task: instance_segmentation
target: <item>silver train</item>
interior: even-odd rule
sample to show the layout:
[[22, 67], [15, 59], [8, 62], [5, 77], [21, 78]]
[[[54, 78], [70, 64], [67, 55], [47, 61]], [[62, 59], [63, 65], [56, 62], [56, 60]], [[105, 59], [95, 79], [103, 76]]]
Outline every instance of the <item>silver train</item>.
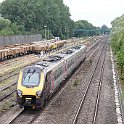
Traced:
[[86, 46], [82, 45], [78, 45], [80, 46], [71, 47], [73, 48], [66, 50], [66, 51], [59, 54], [53, 55], [55, 56], [50, 56], [46, 59], [31, 66], [26, 67], [20, 71], [19, 78], [17, 84], [17, 101], [20, 106], [22, 106], [26, 107], [30, 106], [33, 108], [38, 108], [43, 106], [45, 102], [55, 91], [60, 85], [72, 72], [85, 58], [86, 56]]

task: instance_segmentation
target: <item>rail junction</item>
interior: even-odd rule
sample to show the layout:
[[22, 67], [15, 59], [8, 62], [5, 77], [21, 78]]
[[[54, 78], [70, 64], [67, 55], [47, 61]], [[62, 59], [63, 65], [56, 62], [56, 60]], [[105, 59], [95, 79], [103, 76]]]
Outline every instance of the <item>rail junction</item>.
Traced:
[[[21, 109], [19, 113], [14, 117], [12, 117], [12, 120], [8, 121], [7, 122], [3, 121], [6, 116], [4, 116], [0, 119], [2, 123], [19, 124], [122, 124], [123, 119], [121, 114], [118, 118], [118, 114], [116, 110], [117, 108], [115, 98], [115, 89], [114, 85], [112, 67], [110, 50], [109, 41], [109, 37], [104, 37], [100, 39], [95, 43], [88, 48], [85, 62], [81, 63], [81, 64], [73, 73], [68, 79], [59, 89], [42, 109], [38, 111], [36, 110], [27, 110]], [[11, 86], [15, 86], [15, 83], [11, 83], [13, 84], [0, 90], [3, 91]], [[121, 107], [120, 102], [118, 102], [120, 111], [121, 113]], [[3, 99], [1, 95], [0, 100], [2, 101], [4, 98]], [[117, 94], [118, 100], [120, 100], [118, 95]], [[8, 97], [10, 96], [6, 96], [4, 97]]]

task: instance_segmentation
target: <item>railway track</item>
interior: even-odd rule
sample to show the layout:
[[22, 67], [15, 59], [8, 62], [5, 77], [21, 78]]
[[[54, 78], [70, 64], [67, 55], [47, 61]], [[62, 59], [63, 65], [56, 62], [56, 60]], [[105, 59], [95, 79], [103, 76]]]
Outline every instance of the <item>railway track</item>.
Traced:
[[5, 99], [12, 95], [14, 93], [15, 93], [16, 90], [12, 90], [11, 92], [4, 95], [0, 97], [0, 102], [1, 102]]
[[[30, 117], [30, 113], [29, 115], [26, 115], [26, 111], [24, 110], [16, 116], [10, 123], [10, 124], [19, 123], [19, 122], [23, 117], [23, 121], [24, 120], [28, 118], [28, 120], [31, 120], [27, 122], [27, 121], [24, 123], [29, 124], [30, 124], [34, 122], [35, 122], [35, 121], [37, 118], [41, 113], [41, 111], [33, 115], [32, 113]], [[87, 52], [94, 53], [97, 49], [98, 51], [97, 47], [100, 43], [101, 42], [97, 42], [96, 44], [92, 46], [92, 48]], [[79, 73], [83, 70], [81, 69], [79, 69], [79, 71], [77, 71], [76, 70], [75, 75], [79, 75], [77, 74]], [[87, 56], [87, 60], [88, 58], [88, 57], [92, 56], [89, 54], [89, 56]], [[94, 51], [94, 49], [95, 49], [95, 50]], [[44, 109], [44, 108], [43, 107], [43, 109]]]
[[16, 83], [17, 82], [13, 83], [0, 89], [0, 102], [1, 102], [9, 97], [14, 93], [15, 93], [16, 89], [16, 85], [15, 87]]
[[[40, 57], [30, 56], [26, 57], [25, 55], [25, 58], [20, 58], [20, 60], [13, 63], [11, 63], [5, 67], [4, 66], [0, 66], [2, 67], [0, 68], [4, 70], [0, 73], [0, 79], [4, 76], [6, 76], [11, 73], [18, 69], [18, 68], [22, 67], [26, 64], [27, 65], [29, 63], [34, 62], [40, 59], [38, 58]], [[28, 61], [31, 60], [31, 62]]]
[[[85, 92], [79, 105], [78, 109], [76, 113], [73, 121], [72, 124], [76, 124], [78, 120], [79, 115], [85, 101], [87, 95], [90, 87], [93, 79], [94, 77], [94, 75], [98, 66], [98, 64], [100, 61], [100, 59], [104, 51], [105, 48], [106, 50], [106, 46], [103, 47], [97, 62], [93, 72], [90, 79], [87, 87]], [[92, 123], [93, 124], [95, 124], [97, 116], [99, 103], [101, 91], [102, 84], [102, 80], [104, 69], [104, 64], [106, 53], [104, 56], [104, 59], [102, 63], [102, 67], [100, 71], [101, 72], [100, 79], [98, 87], [98, 89], [96, 101], [94, 112]]]
[[14, 58], [10, 60], [6, 60], [5, 62], [0, 62], [0, 66], [5, 67], [11, 65], [9, 64], [13, 64], [17, 62], [18, 60], [26, 58], [31, 58], [29, 57], [33, 56], [33, 54], [29, 55], [28, 53], [28, 55], [17, 57], [19, 58]]

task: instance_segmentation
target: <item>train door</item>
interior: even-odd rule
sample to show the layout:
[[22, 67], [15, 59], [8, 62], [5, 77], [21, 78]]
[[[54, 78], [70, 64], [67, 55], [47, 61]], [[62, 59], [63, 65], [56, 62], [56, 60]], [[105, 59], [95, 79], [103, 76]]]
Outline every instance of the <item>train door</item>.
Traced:
[[52, 79], [51, 78], [51, 71], [49, 71], [46, 75], [45, 81], [44, 90], [46, 96], [47, 98], [50, 94], [51, 86]]
[[50, 71], [46, 74], [46, 81], [45, 81], [48, 87], [47, 90], [48, 88], [49, 94], [53, 93], [54, 89], [54, 84], [53, 73], [54, 72]]
[[67, 75], [67, 60], [65, 60], [64, 63], [64, 79], [66, 79]]

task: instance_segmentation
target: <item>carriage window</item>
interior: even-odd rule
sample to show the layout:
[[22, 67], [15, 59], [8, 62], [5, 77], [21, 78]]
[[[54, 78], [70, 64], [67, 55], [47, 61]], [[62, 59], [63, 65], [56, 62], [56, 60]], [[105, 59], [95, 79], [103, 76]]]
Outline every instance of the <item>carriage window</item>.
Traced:
[[74, 64], [74, 60], [72, 58], [68, 63], [67, 68], [69, 68]]
[[62, 73], [62, 68], [61, 67], [55, 71], [54, 76], [55, 74], [54, 79], [57, 80], [59, 78]]

